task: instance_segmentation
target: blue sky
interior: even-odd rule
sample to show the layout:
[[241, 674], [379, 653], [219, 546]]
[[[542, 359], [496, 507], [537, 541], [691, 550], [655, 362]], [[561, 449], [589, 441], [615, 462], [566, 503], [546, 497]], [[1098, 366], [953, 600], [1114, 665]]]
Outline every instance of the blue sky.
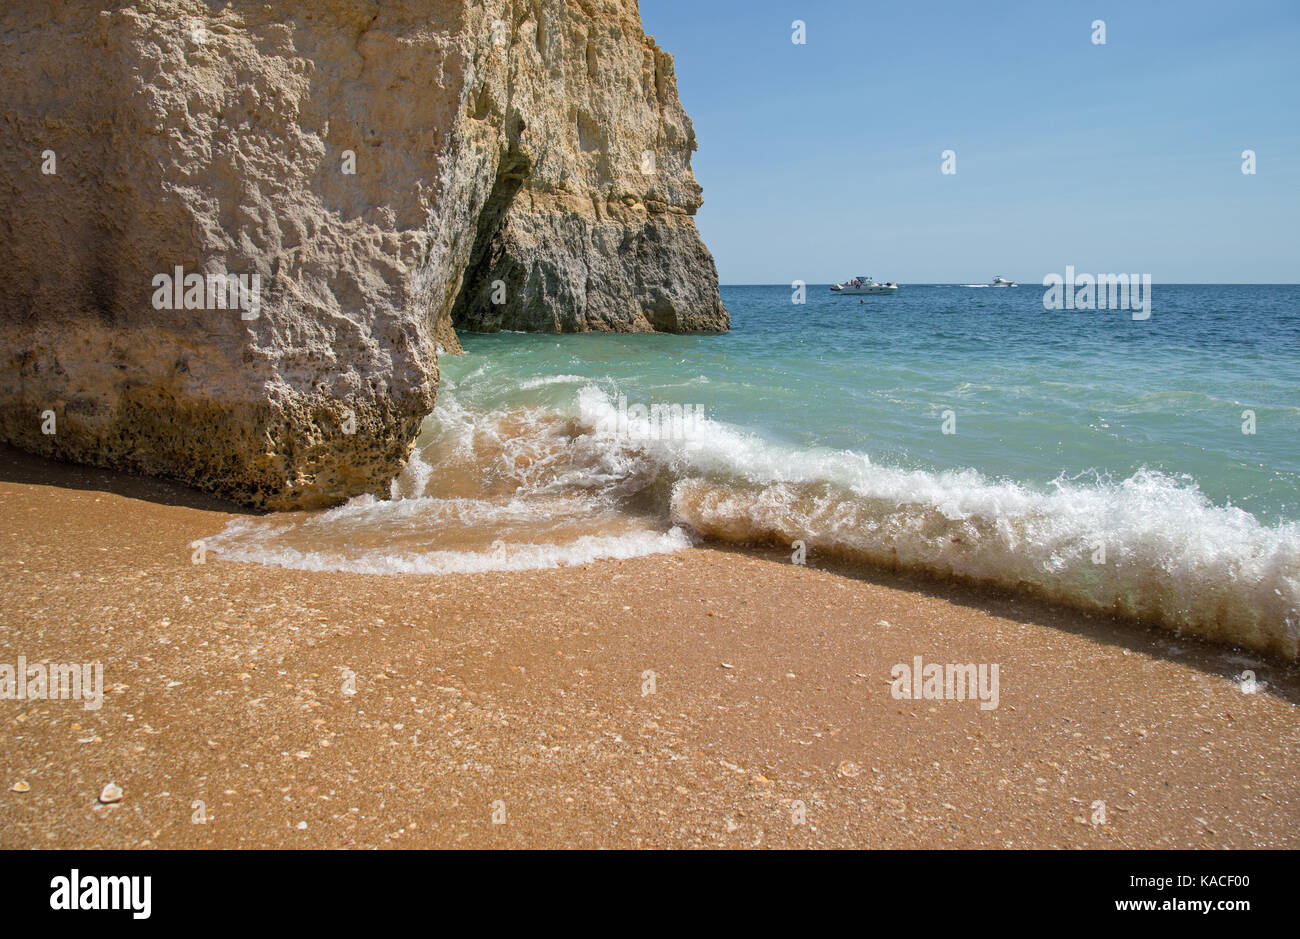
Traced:
[[[693, 165], [705, 192], [697, 222], [725, 283], [824, 283], [862, 273], [900, 282], [986, 282], [998, 273], [1029, 284], [1070, 264], [1080, 271], [1150, 273], [1156, 282], [1300, 282], [1300, 0], [1226, 2], [1125, 0], [1003, 2], [820, 0], [640, 0], [644, 29], [675, 57], [680, 95], [700, 138]], [[956, 175], [941, 174], [941, 152], [956, 151]], [[1243, 175], [1241, 153], [1256, 151], [1257, 174]], [[806, 45], [791, 43], [793, 20], [806, 22]], [[1091, 23], [1106, 22], [1106, 45], [1093, 45]]]

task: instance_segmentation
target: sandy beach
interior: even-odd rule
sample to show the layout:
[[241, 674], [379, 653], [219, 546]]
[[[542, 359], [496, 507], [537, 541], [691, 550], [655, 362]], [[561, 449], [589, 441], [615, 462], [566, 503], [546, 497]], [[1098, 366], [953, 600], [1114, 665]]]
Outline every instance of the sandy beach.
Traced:
[[[191, 543], [221, 530], [237, 509], [175, 484], [47, 461], [3, 450], [0, 662], [102, 662], [104, 699], [98, 711], [71, 700], [0, 701], [0, 848], [30, 847], [403, 847], [1295, 847], [1300, 840], [1298, 680], [1294, 668], [1158, 631], [950, 585], [791, 564], [787, 552], [712, 548], [556, 570], [439, 577], [320, 574], [221, 562], [193, 563]], [[921, 655], [927, 663], [998, 663], [1001, 689], [996, 710], [972, 700], [898, 700], [891, 692], [891, 668]], [[1248, 695], [1233, 678], [1249, 667], [1265, 687]], [[109, 781], [124, 791], [116, 804], [97, 801]]]

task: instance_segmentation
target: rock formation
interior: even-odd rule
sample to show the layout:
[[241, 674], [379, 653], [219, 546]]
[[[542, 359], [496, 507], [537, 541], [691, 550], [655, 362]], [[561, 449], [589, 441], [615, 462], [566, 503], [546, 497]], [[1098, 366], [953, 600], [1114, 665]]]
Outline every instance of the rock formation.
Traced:
[[250, 505], [276, 509], [317, 507], [363, 492], [384, 493], [405, 460], [437, 390], [437, 346], [459, 351], [452, 323], [472, 329], [717, 331], [728, 328], [713, 262], [692, 221], [701, 195], [690, 169], [694, 132], [677, 98], [672, 61], [642, 30], [635, 0], [289, 0], [285, 2], [149, 0], [131, 3], [8, 4], [0, 13], [0, 80], [6, 89], [0, 137], [0, 439], [54, 457], [175, 477]]

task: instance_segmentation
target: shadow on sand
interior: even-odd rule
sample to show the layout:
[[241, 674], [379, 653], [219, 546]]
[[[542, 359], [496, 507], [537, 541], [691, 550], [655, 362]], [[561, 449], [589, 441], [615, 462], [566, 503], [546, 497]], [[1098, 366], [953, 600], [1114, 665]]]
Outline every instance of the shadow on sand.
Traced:
[[[922, 574], [905, 573], [808, 555], [808, 567], [890, 589], [921, 594], [987, 614], [1087, 638], [1093, 642], [1189, 666], [1203, 673], [1231, 681], [1249, 668], [1265, 686], [1260, 692], [1300, 705], [1300, 666], [1249, 648], [1220, 645], [1195, 636], [1179, 634], [1159, 625], [1123, 616], [1080, 611], [1000, 587], [951, 581]], [[708, 549], [786, 565], [791, 563], [788, 548], [706, 542]]]
[[5, 444], [0, 444], [0, 484], [9, 483], [108, 493], [161, 505], [177, 506], [200, 510], [254, 516], [261, 514], [231, 501], [204, 493], [180, 482], [134, 474], [116, 470], [68, 463], [27, 453]]

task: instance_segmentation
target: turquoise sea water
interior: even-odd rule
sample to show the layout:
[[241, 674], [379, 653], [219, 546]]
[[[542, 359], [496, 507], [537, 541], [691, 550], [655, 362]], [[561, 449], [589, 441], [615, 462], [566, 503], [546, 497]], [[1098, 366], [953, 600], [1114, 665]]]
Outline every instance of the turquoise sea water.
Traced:
[[[591, 335], [548, 337], [515, 334], [465, 335], [466, 359], [443, 358], [443, 375], [457, 383], [491, 362], [466, 391], [479, 405], [544, 402], [562, 407], [570, 385], [520, 387], [538, 379], [567, 374], [618, 387], [633, 401], [702, 404], [714, 419], [796, 448], [847, 448], [869, 455], [873, 462], [934, 470], [972, 467], [986, 474], [1043, 486], [1060, 475], [1101, 473], [1124, 479], [1141, 468], [1191, 477], [1214, 502], [1240, 506], [1266, 519], [1300, 519], [1300, 288], [1287, 286], [1174, 286], [1155, 287], [1151, 319], [1135, 322], [1127, 312], [1044, 311], [1042, 287], [988, 288], [905, 286], [893, 297], [843, 297], [812, 285], [805, 306], [793, 305], [789, 287], [726, 287], [722, 293], [733, 318], [731, 334], [714, 337]], [[1256, 412], [1256, 434], [1242, 434], [1242, 411]], [[942, 411], [956, 414], [956, 434], [942, 434]]]
[[[1294, 656], [1300, 621], [1300, 288], [1293, 286], [1154, 285], [1150, 319], [1134, 320], [1128, 311], [1047, 311], [1041, 287], [904, 286], [894, 297], [845, 297], [811, 284], [801, 305], [786, 286], [724, 287], [733, 331], [719, 336], [463, 334], [465, 357], [443, 356], [439, 403], [391, 500], [360, 499], [328, 513], [235, 523], [216, 546], [231, 558], [302, 567], [400, 573], [537, 567], [684, 548], [702, 538], [807, 545], [812, 552], [1029, 590], [1075, 606], [1135, 614], [1176, 628], [1251, 641]], [[646, 424], [638, 408], [685, 408], [686, 421]]]

